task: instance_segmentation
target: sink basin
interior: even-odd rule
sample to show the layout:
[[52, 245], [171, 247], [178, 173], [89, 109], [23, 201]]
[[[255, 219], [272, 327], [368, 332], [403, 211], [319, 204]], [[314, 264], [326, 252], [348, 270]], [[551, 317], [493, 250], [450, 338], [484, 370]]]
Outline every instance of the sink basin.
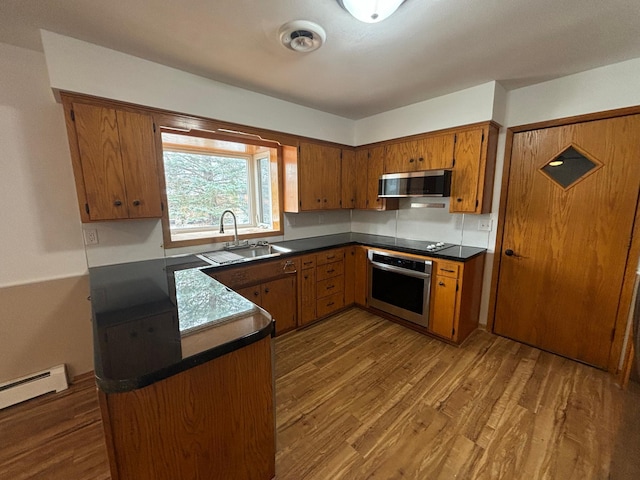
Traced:
[[262, 245], [248, 246], [244, 248], [236, 248], [232, 250], [224, 250], [208, 252], [197, 255], [200, 258], [214, 265], [225, 265], [234, 263], [238, 263], [278, 256], [282, 253], [290, 252], [289, 249], [268, 244], [269, 245]]

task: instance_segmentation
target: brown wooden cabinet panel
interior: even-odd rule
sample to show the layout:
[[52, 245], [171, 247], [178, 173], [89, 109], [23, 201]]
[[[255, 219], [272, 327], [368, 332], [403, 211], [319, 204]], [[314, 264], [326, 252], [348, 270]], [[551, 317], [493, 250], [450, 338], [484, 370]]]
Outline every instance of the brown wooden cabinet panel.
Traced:
[[332, 295], [339, 292], [344, 292], [344, 275], [340, 275], [340, 276], [328, 278], [328, 279], [317, 281], [317, 298], [319, 299], [325, 296]]
[[366, 306], [367, 301], [368, 279], [367, 248], [362, 246], [357, 246], [355, 249], [355, 268], [354, 291], [354, 300], [357, 305], [362, 306]]
[[318, 266], [327, 264], [328, 263], [332, 263], [344, 259], [345, 252], [343, 248], [336, 249], [326, 250], [316, 254], [316, 261]]
[[316, 274], [317, 281], [325, 280], [325, 279], [338, 276], [343, 275], [344, 271], [344, 261], [340, 259], [340, 261], [323, 265], [318, 265], [316, 268], [317, 271]]
[[309, 268], [303, 269], [299, 272], [299, 321], [300, 325], [305, 325], [316, 319], [316, 285], [315, 266]]
[[343, 308], [344, 306], [344, 297], [342, 292], [335, 294], [318, 299], [317, 304], [317, 314], [319, 318], [329, 315]]
[[434, 292], [432, 297], [434, 306], [429, 324], [430, 331], [447, 339], [451, 339], [454, 334], [454, 326], [456, 309], [457, 287], [458, 280], [455, 278], [440, 276], [436, 276], [434, 284]]
[[74, 173], [80, 173], [86, 194], [86, 201], [90, 220], [125, 219], [129, 217], [119, 136], [118, 131], [117, 115], [114, 109], [84, 104], [73, 104], [73, 108], [75, 120], [75, 133], [81, 165], [81, 172]]
[[254, 480], [269, 480], [275, 477], [275, 434], [271, 339], [267, 337], [247, 346], [142, 388], [127, 392], [106, 394], [99, 389], [100, 407], [106, 439], [106, 447], [113, 479], [145, 479], [168, 480], [191, 478]]
[[355, 303], [355, 289], [356, 267], [356, 254], [357, 246], [351, 246], [349, 247], [345, 247], [344, 268], [344, 302], [346, 306]]
[[297, 324], [296, 305], [296, 280], [294, 276], [291, 276], [271, 281], [261, 285], [261, 305], [265, 310], [271, 314], [276, 323], [276, 334], [278, 335], [296, 328]]
[[126, 189], [129, 218], [143, 218], [162, 217], [161, 199], [153, 126], [153, 120], [150, 116], [124, 111], [117, 111], [118, 127], [119, 132]]
[[455, 156], [455, 164], [452, 173], [450, 212], [455, 213], [488, 213], [491, 209], [498, 130], [495, 125], [491, 124], [482, 127], [463, 131], [456, 133]]
[[442, 134], [427, 136], [423, 138], [387, 145], [385, 150], [384, 169], [385, 173], [394, 173], [436, 169], [447, 169], [453, 167], [454, 149], [454, 137], [453, 133]]
[[342, 194], [341, 187], [341, 148], [306, 142], [300, 142], [297, 164], [297, 178], [298, 202], [297, 209], [288, 210], [297, 206], [285, 205], [288, 211], [305, 211], [335, 209], [340, 208]]
[[342, 150], [341, 171], [341, 195], [342, 201], [340, 206], [344, 209], [350, 209], [359, 208], [357, 205], [357, 200], [358, 194], [357, 189], [359, 184], [357, 160], [357, 153], [353, 150]]
[[82, 221], [112, 220], [132, 218], [156, 218], [162, 216], [161, 197], [152, 117], [146, 114], [112, 108], [108, 106], [73, 101], [70, 97], [63, 97], [66, 112], [70, 118], [67, 122], [67, 127]]

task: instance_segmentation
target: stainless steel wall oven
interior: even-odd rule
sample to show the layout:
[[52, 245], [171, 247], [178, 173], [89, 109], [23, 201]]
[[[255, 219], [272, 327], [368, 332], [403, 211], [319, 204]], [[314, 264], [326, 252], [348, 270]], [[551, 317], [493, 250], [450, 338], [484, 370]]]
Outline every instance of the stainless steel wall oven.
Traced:
[[421, 260], [399, 254], [373, 250], [369, 250], [368, 255], [369, 278], [368, 293], [368, 302], [369, 306], [428, 328], [429, 316], [430, 286], [431, 282], [432, 262], [428, 260]]

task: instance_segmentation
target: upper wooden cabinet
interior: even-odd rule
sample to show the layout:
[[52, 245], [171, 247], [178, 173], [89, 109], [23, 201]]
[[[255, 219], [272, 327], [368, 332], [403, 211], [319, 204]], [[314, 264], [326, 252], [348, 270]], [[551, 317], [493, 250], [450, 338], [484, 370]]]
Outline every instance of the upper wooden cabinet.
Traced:
[[82, 222], [135, 218], [154, 218], [162, 216], [162, 209], [155, 144], [153, 118], [149, 115], [104, 106], [77, 102], [63, 96], [67, 128]]
[[385, 147], [384, 169], [384, 173], [395, 173], [416, 171], [438, 169], [449, 169], [453, 167], [454, 149], [454, 133], [447, 133], [423, 137], [419, 139], [390, 144]]
[[341, 208], [341, 161], [342, 149], [335, 147], [305, 142], [301, 142], [297, 152], [290, 147], [284, 147], [283, 153], [285, 168], [285, 212], [291, 212], [336, 209]]
[[393, 210], [398, 208], [398, 199], [390, 199], [378, 198], [378, 181], [384, 170], [385, 147], [379, 147], [368, 149], [357, 149], [354, 154], [346, 155], [343, 150], [342, 169], [342, 207], [353, 209], [386, 210]]
[[460, 130], [455, 135], [455, 160], [452, 176], [450, 213], [487, 213], [491, 211], [498, 131], [497, 125], [492, 124], [465, 130]]

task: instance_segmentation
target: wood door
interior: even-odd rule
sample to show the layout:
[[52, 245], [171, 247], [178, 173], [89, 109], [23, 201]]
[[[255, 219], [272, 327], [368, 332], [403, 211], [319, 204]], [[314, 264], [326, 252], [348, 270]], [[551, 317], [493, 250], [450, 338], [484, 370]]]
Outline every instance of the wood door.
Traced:
[[299, 282], [300, 294], [299, 293], [300, 304], [299, 313], [300, 325], [305, 325], [315, 320], [316, 318], [316, 274], [315, 266], [301, 270]]
[[[613, 338], [618, 305], [622, 287], [640, 184], [640, 163], [637, 158], [640, 147], [640, 115], [636, 115], [517, 133], [513, 138], [497, 295], [494, 332], [602, 368], [607, 366]], [[559, 183], [551, 178], [549, 163], [570, 146], [589, 159], [594, 167], [571, 182], [570, 176]], [[561, 161], [575, 165], [578, 157], [572, 152]]]
[[417, 157], [418, 143], [417, 141], [408, 141], [385, 146], [384, 157], [384, 173], [395, 173], [408, 172], [417, 170], [416, 157]]
[[90, 220], [104, 220], [129, 218], [127, 202], [116, 111], [113, 109], [78, 103], [73, 103], [78, 146]]
[[358, 150], [356, 153], [355, 167], [356, 187], [356, 194], [355, 209], [368, 209], [368, 176], [369, 150], [365, 149], [366, 150]]
[[[366, 209], [382, 210], [386, 208], [385, 199], [378, 197], [379, 185], [379, 178], [383, 175], [384, 171], [385, 152], [384, 147], [377, 147], [369, 150], [367, 170]], [[391, 201], [395, 201], [397, 205], [397, 199], [390, 199]]]
[[311, 210], [334, 209], [340, 208], [340, 203], [342, 194], [341, 187], [341, 152], [339, 148], [303, 142], [300, 146], [299, 171], [299, 181], [301, 210]]
[[356, 256], [355, 259], [354, 298], [355, 304], [366, 307], [367, 299], [368, 277], [367, 248], [363, 246], [355, 246], [355, 252]]
[[272, 281], [262, 284], [261, 295], [262, 307], [272, 315], [276, 322], [276, 333], [280, 334], [293, 329], [297, 326], [296, 303], [296, 290], [295, 285], [296, 277], [292, 275], [287, 277]]
[[352, 305], [355, 301], [356, 256], [356, 246], [345, 247], [345, 254], [344, 261], [345, 265], [344, 274], [344, 301], [345, 305]]
[[236, 290], [236, 292], [249, 300], [255, 304], [261, 307], [261, 285], [256, 285], [248, 287], [241, 288]]
[[153, 128], [153, 121], [152, 116], [122, 111], [117, 111], [118, 127], [129, 214], [129, 218], [150, 218], [162, 216], [160, 189]]

